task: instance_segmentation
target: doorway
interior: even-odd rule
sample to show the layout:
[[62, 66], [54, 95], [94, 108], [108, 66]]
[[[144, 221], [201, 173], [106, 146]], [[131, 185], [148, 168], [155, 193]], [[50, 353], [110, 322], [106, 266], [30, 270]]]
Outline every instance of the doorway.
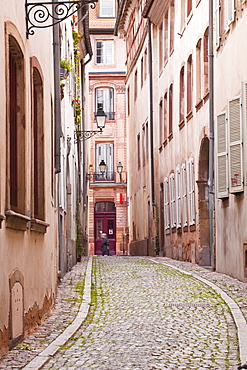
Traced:
[[101, 250], [102, 240], [101, 236], [103, 232], [106, 234], [109, 240], [109, 248], [111, 256], [116, 254], [116, 210], [114, 202], [103, 201], [105, 202], [98, 202], [95, 204], [94, 219], [94, 238], [95, 242], [94, 243], [95, 247], [94, 254], [97, 255], [101, 255]]

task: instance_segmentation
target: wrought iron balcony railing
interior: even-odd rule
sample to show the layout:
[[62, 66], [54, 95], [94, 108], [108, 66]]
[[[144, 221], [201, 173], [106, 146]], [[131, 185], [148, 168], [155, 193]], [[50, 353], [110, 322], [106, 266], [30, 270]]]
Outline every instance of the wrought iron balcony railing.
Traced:
[[91, 183], [105, 182], [122, 183], [127, 183], [127, 172], [123, 172], [120, 174], [117, 172], [108, 172], [108, 171], [104, 173], [93, 173], [87, 174], [87, 180]]

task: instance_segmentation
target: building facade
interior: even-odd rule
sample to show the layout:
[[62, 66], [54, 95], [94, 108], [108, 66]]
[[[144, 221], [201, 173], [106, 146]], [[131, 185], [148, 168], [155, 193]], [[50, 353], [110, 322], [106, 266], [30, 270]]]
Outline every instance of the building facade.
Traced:
[[247, 238], [245, 226], [247, 221], [246, 216], [246, 114], [246, 88], [247, 74], [246, 70], [247, 54], [244, 45], [244, 35], [246, 31], [247, 1], [222, 1], [215, 1], [215, 36], [214, 45], [215, 53], [214, 57], [215, 61], [215, 148], [215, 182], [216, 238], [216, 270], [233, 276], [247, 283], [247, 251], [246, 242]]
[[[87, 9], [80, 10], [75, 14], [78, 20], [83, 19], [79, 26], [74, 24], [74, 17], [54, 27], [34, 29], [31, 8], [25, 5], [25, 1], [11, 1], [2, 4], [0, 19], [2, 27], [0, 33], [1, 50], [0, 55], [2, 68], [1, 79], [1, 135], [0, 142], [2, 153], [0, 162], [0, 257], [2, 265], [0, 275], [0, 354], [4, 353], [32, 332], [50, 312], [54, 301], [59, 276], [63, 276], [76, 262], [76, 249], [77, 233], [76, 214], [78, 194], [82, 194], [82, 187], [78, 187], [78, 175], [80, 171], [81, 149], [73, 140], [78, 126], [75, 104], [80, 86], [78, 75], [80, 71], [78, 66], [82, 64], [88, 53], [90, 40], [86, 38], [84, 30], [88, 30], [85, 16]], [[62, 60], [67, 62], [65, 71], [59, 71]], [[76, 65], [75, 50], [80, 51], [79, 61]], [[80, 37], [75, 37], [75, 33], [80, 32]], [[75, 48], [77, 38], [80, 45]]]
[[127, 71], [126, 86], [128, 99], [127, 106], [127, 113], [129, 169], [129, 190], [131, 219], [130, 228], [130, 250], [134, 254], [151, 254], [156, 252], [169, 257], [210, 266], [211, 255], [209, 237], [208, 169], [209, 163], [209, 123], [208, 54], [208, 42], [209, 10], [207, 1], [133, 1], [121, 1], [115, 31], [125, 38], [127, 53]]
[[[94, 136], [86, 142], [88, 156], [86, 158], [86, 174], [88, 190], [88, 196], [87, 201], [89, 254], [101, 254], [101, 234], [106, 233], [109, 240], [110, 254], [125, 254], [128, 250], [127, 236], [128, 232], [127, 191], [127, 147], [125, 81], [125, 49], [124, 42], [113, 34], [116, 15], [116, 0], [100, 0], [94, 9], [90, 11], [90, 35], [93, 52], [93, 56], [86, 69], [89, 98], [86, 103], [87, 109], [87, 120], [89, 129], [96, 130], [96, 124], [95, 115], [100, 108], [106, 113], [106, 123], [102, 133]], [[100, 167], [100, 163], [105, 163], [104, 173]]]

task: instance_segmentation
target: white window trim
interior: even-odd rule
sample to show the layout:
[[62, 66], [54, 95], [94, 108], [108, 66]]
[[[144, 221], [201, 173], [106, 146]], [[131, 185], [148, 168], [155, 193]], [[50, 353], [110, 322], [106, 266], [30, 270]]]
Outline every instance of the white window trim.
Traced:
[[177, 228], [181, 228], [182, 223], [181, 216], [181, 177], [180, 168], [178, 165], [176, 168], [176, 205], [177, 223]]
[[172, 228], [176, 227], [176, 204], [175, 187], [175, 177], [174, 173], [171, 173], [169, 177], [170, 198], [170, 206], [171, 222], [171, 226]]

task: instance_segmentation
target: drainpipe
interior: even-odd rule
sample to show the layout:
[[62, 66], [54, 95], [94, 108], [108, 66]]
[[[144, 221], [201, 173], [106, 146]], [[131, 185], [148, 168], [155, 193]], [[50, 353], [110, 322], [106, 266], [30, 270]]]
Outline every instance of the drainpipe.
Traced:
[[150, 110], [150, 146], [151, 176], [151, 189], [152, 205], [154, 206], [155, 202], [154, 183], [154, 159], [153, 146], [154, 148], [153, 141], [153, 83], [152, 62], [152, 57], [153, 59], [152, 50], [152, 39], [151, 22], [149, 18], [148, 19], [148, 28], [149, 42], [148, 40], [149, 46], [149, 67], [150, 85], [149, 83], [150, 94], [149, 98], [150, 98], [149, 106]]
[[[54, 145], [55, 157], [55, 172], [57, 175], [61, 170], [61, 150], [60, 146], [61, 128], [61, 115], [60, 92], [60, 55], [59, 24], [54, 24], [52, 28], [53, 30], [53, 43], [54, 81], [54, 119], [55, 141]], [[58, 233], [59, 255], [59, 269], [63, 274], [63, 251], [62, 228], [62, 221], [60, 216], [59, 207], [60, 185], [60, 177], [58, 174], [57, 184], [57, 202], [58, 214], [57, 212], [58, 220]], [[55, 4], [53, 4], [52, 7], [53, 14], [55, 14]]]
[[210, 262], [213, 269], [215, 269], [214, 262], [215, 257], [213, 252], [214, 238], [214, 191], [213, 187], [214, 165], [214, 65], [213, 42], [213, 0], [209, 0], [209, 61], [209, 177], [208, 181], [209, 189], [209, 217], [210, 239]]

